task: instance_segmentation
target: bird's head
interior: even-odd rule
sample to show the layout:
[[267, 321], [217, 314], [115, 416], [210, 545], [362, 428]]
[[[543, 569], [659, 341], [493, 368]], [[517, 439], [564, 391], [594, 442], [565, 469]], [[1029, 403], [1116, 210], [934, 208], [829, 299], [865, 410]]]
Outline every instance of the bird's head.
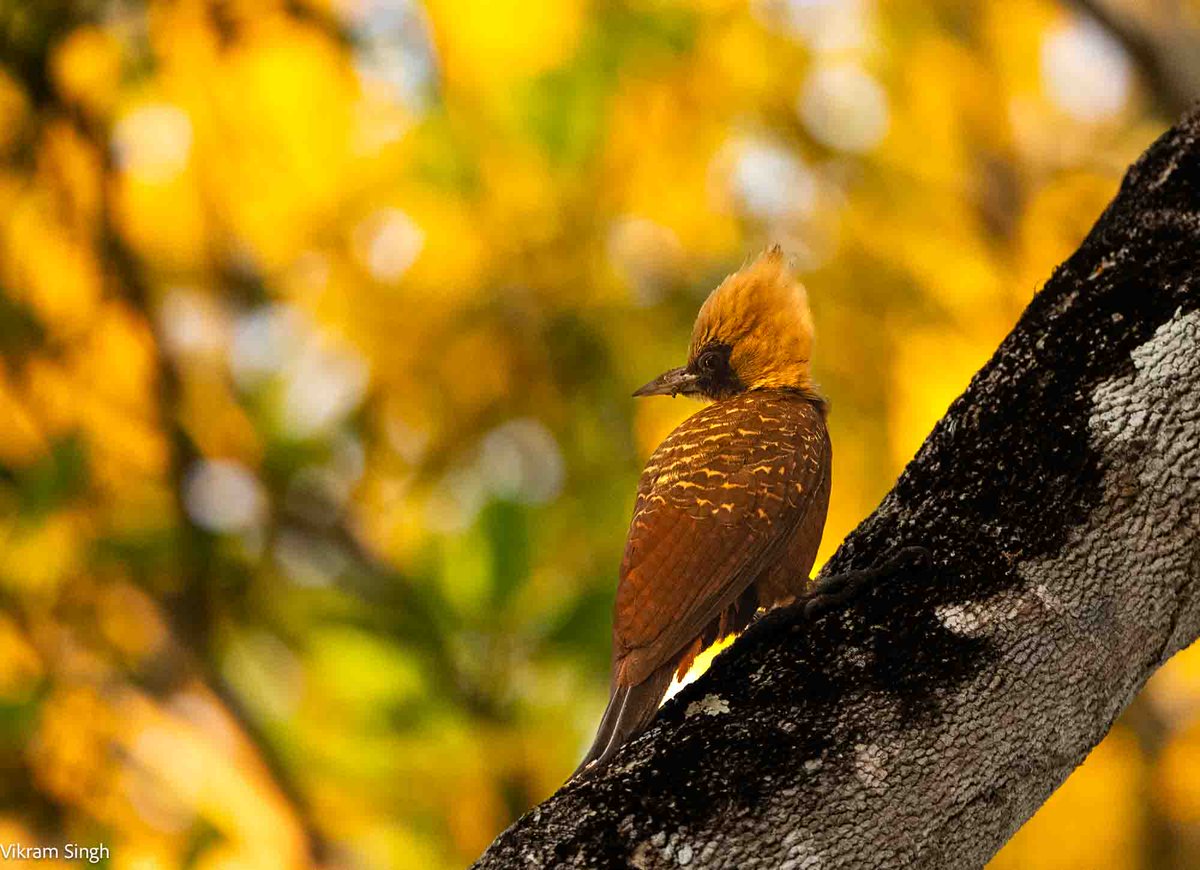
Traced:
[[635, 392], [634, 396], [686, 394], [716, 400], [727, 398], [747, 390], [769, 388], [791, 388], [812, 394], [814, 390], [810, 373], [810, 358], [813, 341], [813, 325], [805, 290], [790, 273], [780, 247], [773, 246], [746, 267], [726, 278], [709, 296], [699, 311], [693, 330], [687, 365], [665, 372]]

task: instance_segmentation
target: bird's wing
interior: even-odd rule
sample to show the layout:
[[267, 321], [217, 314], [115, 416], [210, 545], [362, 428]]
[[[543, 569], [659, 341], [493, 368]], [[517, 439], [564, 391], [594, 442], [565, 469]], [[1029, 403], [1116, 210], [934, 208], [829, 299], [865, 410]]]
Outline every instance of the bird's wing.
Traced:
[[798, 396], [756, 393], [710, 406], [687, 420], [655, 452], [644, 471], [629, 532], [615, 607], [613, 687], [638, 684], [689, 645], [776, 558], [782, 557], [784, 546], [820, 490], [830, 448], [821, 410]]

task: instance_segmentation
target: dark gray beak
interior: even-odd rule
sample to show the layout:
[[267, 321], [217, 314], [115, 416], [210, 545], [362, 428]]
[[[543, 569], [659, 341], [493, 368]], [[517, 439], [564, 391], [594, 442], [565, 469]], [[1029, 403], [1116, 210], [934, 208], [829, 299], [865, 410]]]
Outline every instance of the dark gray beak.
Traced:
[[658, 395], [667, 395], [674, 396], [678, 394], [691, 395], [699, 392], [698, 377], [687, 370], [687, 367], [680, 367], [668, 371], [651, 381], [633, 393], [633, 397], [640, 397]]

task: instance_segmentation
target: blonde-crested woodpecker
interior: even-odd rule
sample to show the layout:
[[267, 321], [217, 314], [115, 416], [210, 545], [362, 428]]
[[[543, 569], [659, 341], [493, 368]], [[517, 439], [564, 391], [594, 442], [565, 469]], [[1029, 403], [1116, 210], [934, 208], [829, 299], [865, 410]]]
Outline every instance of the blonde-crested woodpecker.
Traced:
[[641, 476], [621, 569], [614, 611], [610, 699], [592, 746], [579, 768], [604, 760], [651, 722], [674, 675], [684, 675], [700, 650], [747, 626], [757, 611], [789, 603], [812, 587], [809, 577], [825, 524], [831, 480], [831, 446], [825, 423], [825, 403], [811, 382], [812, 321], [805, 292], [790, 272], [778, 246], [722, 282], [703, 303], [694, 326], [686, 365], [666, 372], [633, 394], [639, 396], [684, 394], [713, 401], [674, 430], [652, 454]]

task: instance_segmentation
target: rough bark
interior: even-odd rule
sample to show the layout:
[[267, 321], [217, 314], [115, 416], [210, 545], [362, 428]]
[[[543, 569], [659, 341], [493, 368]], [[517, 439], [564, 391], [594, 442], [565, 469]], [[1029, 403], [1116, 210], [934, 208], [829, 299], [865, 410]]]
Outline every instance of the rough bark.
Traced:
[[796, 609], [778, 611], [751, 628], [705, 675], [666, 706], [651, 730], [619, 752], [610, 766], [578, 777], [503, 833], [476, 867], [978, 867], [985, 863], [1083, 759], [1158, 666], [1200, 635], [1200, 137], [1200, 113], [1163, 135], [1130, 170], [1117, 196], [1078, 251], [1054, 273], [1012, 332], [935, 429], [881, 505], [844, 543], [824, 570], [827, 575], [870, 566], [907, 544], [928, 547], [934, 562], [872, 584], [848, 605], [808, 623]]

